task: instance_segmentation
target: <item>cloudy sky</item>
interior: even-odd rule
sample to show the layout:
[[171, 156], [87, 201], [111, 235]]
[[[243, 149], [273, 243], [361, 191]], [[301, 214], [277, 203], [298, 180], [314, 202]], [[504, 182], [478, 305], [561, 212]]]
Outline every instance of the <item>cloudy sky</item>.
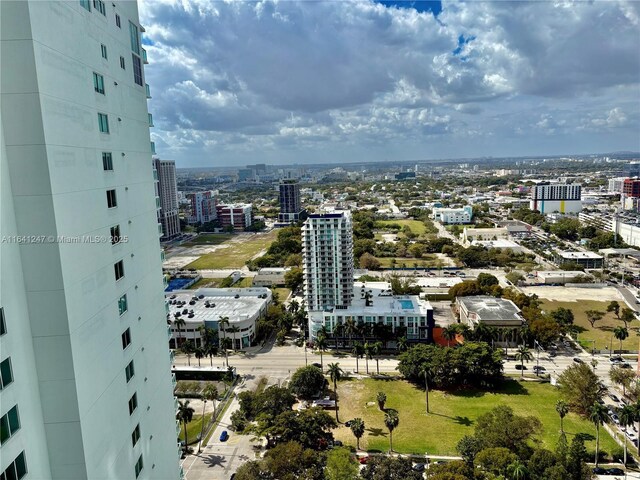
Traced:
[[555, 2], [551, 1], [481, 2], [264, 1], [142, 0], [139, 6], [149, 60], [145, 73], [153, 95], [150, 105], [155, 125], [151, 133], [160, 157], [176, 160], [179, 167], [228, 166], [262, 162], [276, 164], [327, 162], [407, 160], [489, 156], [510, 156], [640, 150], [640, 1]]

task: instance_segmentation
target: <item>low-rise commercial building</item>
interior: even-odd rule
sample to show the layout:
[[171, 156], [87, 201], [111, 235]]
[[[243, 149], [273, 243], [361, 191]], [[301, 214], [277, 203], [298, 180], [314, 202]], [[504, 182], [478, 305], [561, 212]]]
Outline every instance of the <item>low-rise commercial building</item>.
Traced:
[[449, 208], [437, 207], [433, 208], [432, 219], [443, 224], [466, 224], [471, 223], [473, 215], [472, 207], [468, 205], [460, 208]]
[[[202, 344], [200, 327], [205, 326], [219, 333], [219, 338], [227, 337], [232, 339], [234, 349], [240, 349], [248, 347], [254, 344], [256, 332], [256, 322], [265, 315], [272, 300], [272, 292], [267, 288], [203, 288], [195, 290], [178, 290], [166, 295], [169, 312], [168, 318], [171, 323], [171, 331], [170, 348], [179, 347], [186, 339], [190, 340], [197, 346]], [[229, 324], [221, 331], [219, 323], [222, 318], [229, 320]], [[176, 324], [177, 319], [184, 319], [185, 325], [179, 328]]]
[[603, 268], [603, 257], [593, 252], [573, 251], [555, 251], [554, 262], [559, 265], [566, 263], [574, 263], [588, 269]]
[[461, 323], [465, 324], [474, 329], [481, 325], [492, 327], [498, 329], [500, 342], [512, 344], [519, 340], [518, 335], [519, 329], [526, 325], [526, 320], [521, 316], [521, 311], [512, 300], [498, 298], [491, 296], [470, 296], [468, 297], [457, 297], [456, 301]]
[[432, 331], [434, 326], [433, 309], [427, 300], [420, 299], [418, 295], [411, 295], [393, 296], [389, 282], [357, 282], [353, 289], [353, 298], [350, 305], [345, 308], [330, 308], [309, 312], [309, 331], [312, 339], [316, 337], [318, 331], [324, 326], [329, 335], [343, 338], [347, 335], [337, 326], [345, 324], [349, 319], [367, 326], [372, 327], [377, 324], [382, 324], [391, 328], [392, 332], [397, 332], [399, 328], [406, 330], [406, 336], [408, 340], [422, 340], [426, 342], [433, 342]]
[[229, 227], [233, 227], [234, 230], [244, 230], [252, 225], [253, 221], [253, 210], [251, 204], [221, 204], [215, 206], [216, 210], [217, 218], [222, 228]]
[[509, 237], [509, 233], [508, 229], [503, 227], [497, 228], [471, 228], [465, 227], [461, 236], [462, 241], [465, 246], [469, 246], [473, 241], [500, 240], [507, 240]]
[[591, 278], [591, 276], [582, 271], [566, 271], [558, 270], [556, 271], [537, 271], [536, 276], [539, 283], [548, 284], [559, 284], [572, 283], [587, 276], [587, 277]]
[[285, 275], [291, 268], [277, 267], [271, 268], [263, 268], [258, 270], [257, 274], [253, 277], [252, 284], [255, 287], [283, 287], [285, 284]]
[[515, 253], [524, 253], [524, 248], [514, 241], [502, 239], [498, 239], [496, 240], [473, 240], [471, 243], [472, 246], [480, 246], [484, 247], [488, 249], [504, 249], [509, 250]]

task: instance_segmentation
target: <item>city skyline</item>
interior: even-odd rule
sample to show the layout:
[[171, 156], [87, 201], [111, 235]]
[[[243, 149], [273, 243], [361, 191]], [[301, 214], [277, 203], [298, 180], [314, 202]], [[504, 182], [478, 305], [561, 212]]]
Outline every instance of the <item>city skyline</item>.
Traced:
[[639, 150], [640, 111], [639, 6], [633, 3], [550, 4], [539, 2], [506, 3], [372, 2], [257, 2], [146, 2], [141, 3], [141, 20], [146, 29], [144, 40], [152, 62], [147, 68], [153, 96], [150, 105], [156, 126], [153, 137], [160, 155], [176, 160], [177, 168], [239, 165], [258, 162], [273, 164], [411, 160], [464, 157], [542, 155], [630, 150]]

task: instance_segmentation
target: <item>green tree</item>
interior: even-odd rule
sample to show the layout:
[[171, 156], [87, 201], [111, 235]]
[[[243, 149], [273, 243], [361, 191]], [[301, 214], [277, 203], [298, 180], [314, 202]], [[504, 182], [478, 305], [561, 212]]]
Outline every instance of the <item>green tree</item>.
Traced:
[[637, 375], [633, 369], [627, 369], [615, 366], [610, 369], [609, 376], [611, 381], [623, 387], [623, 396], [626, 396], [626, 390], [631, 384]]
[[450, 341], [455, 339], [457, 335], [457, 330], [454, 325], [451, 325], [451, 326], [443, 328], [441, 332], [442, 336], [447, 342], [447, 347], [450, 347]]
[[359, 258], [359, 262], [360, 268], [370, 270], [380, 270], [381, 266], [381, 262], [377, 258], [368, 252], [363, 254]]
[[193, 354], [195, 350], [195, 348], [193, 344], [190, 340], [186, 340], [182, 345], [181, 350], [187, 357], [188, 361], [188, 365], [190, 366], [190, 359]]
[[359, 370], [358, 359], [362, 357], [364, 350], [362, 344], [359, 342], [353, 342], [352, 349], [352, 353], [354, 356], [356, 360], [356, 373], [359, 373]]
[[524, 463], [517, 459], [515, 461], [507, 466], [507, 471], [513, 480], [524, 480], [528, 475], [528, 470]]
[[569, 407], [566, 402], [562, 401], [564, 400], [559, 400], [556, 404], [555, 408], [557, 412], [560, 417], [560, 429], [562, 434], [564, 434], [563, 421], [564, 417], [569, 413]]
[[186, 327], [186, 322], [183, 318], [179, 317], [175, 317], [175, 319], [173, 322], [173, 326], [178, 330], [178, 334], [179, 336], [178, 341], [176, 344], [176, 348], [180, 348], [179, 347], [182, 343], [182, 328]]
[[504, 405], [500, 405], [479, 417], [476, 422], [475, 435], [483, 448], [488, 448], [503, 447], [519, 455], [523, 453], [529, 452], [528, 441], [542, 430], [542, 424], [538, 418], [531, 416], [526, 417], [515, 415], [510, 407]]
[[616, 301], [615, 300], [610, 302], [606, 309], [607, 312], [612, 312], [617, 316], [615, 317], [620, 318], [620, 304]]
[[407, 338], [403, 336], [397, 339], [397, 350], [400, 352], [405, 352], [409, 349], [408, 348]]
[[586, 465], [585, 461], [587, 456], [587, 451], [585, 447], [583, 437], [579, 435], [575, 435], [572, 441], [567, 454], [567, 462], [566, 469], [569, 475], [569, 480], [582, 480], [591, 479], [592, 477], [591, 473]]
[[533, 360], [533, 356], [530, 350], [524, 345], [520, 345], [516, 351], [515, 358], [521, 362], [521, 376], [523, 376], [524, 370], [524, 362], [528, 362]]
[[382, 351], [383, 346], [382, 342], [378, 341], [377, 341], [371, 345], [371, 353], [374, 357], [376, 362], [376, 371], [379, 376], [379, 357]]
[[327, 480], [357, 480], [359, 469], [358, 463], [353, 458], [350, 452], [347, 448], [334, 448], [328, 453], [326, 463], [325, 471]]
[[599, 311], [591, 309], [584, 312], [586, 313], [587, 319], [590, 324], [593, 329], [594, 327], [596, 322], [600, 320], [605, 316], [604, 312]]
[[632, 322], [635, 318], [635, 314], [633, 310], [627, 307], [623, 307], [619, 318], [625, 325], [625, 329], [628, 329], [628, 324]]
[[393, 431], [397, 427], [399, 423], [399, 419], [398, 412], [393, 409], [388, 409], [385, 413], [384, 421], [385, 425], [389, 431], [389, 437], [390, 447], [389, 452], [393, 451], [392, 437]]
[[376, 398], [377, 403], [379, 408], [379, 410], [384, 411], [385, 405], [387, 398], [386, 394], [383, 392], [378, 392]]
[[551, 315], [553, 318], [565, 332], [566, 332], [569, 327], [573, 325], [574, 319], [574, 315], [571, 310], [566, 308], [561, 307], [551, 312]]
[[303, 270], [299, 267], [291, 267], [291, 269], [285, 273], [284, 279], [285, 281], [285, 286], [294, 292], [303, 284], [304, 278]]
[[482, 449], [481, 443], [476, 436], [466, 435], [460, 439], [456, 446], [457, 453], [458, 452], [467, 466], [472, 467], [476, 456], [478, 452]]
[[627, 329], [622, 327], [616, 327], [613, 332], [614, 336], [620, 343], [620, 347], [619, 352], [622, 353], [622, 343], [629, 335], [629, 333]]
[[213, 406], [213, 419], [215, 422], [216, 414], [216, 405], [215, 403], [218, 397], [218, 391], [215, 385], [211, 384], [207, 384], [201, 393], [201, 395], [203, 402], [203, 412], [199, 446], [198, 447], [198, 452], [201, 452], [202, 441], [204, 437], [205, 417], [205, 409], [207, 401], [211, 401]]
[[411, 460], [407, 458], [391, 456], [380, 456], [371, 456], [368, 462], [361, 472], [361, 476], [363, 480], [422, 480], [423, 476], [422, 472], [413, 471]]
[[325, 383], [325, 379], [321, 370], [315, 366], [309, 365], [311, 366], [302, 367], [294, 372], [289, 385], [290, 390], [298, 397], [309, 401], [312, 397], [323, 389]]
[[429, 378], [431, 375], [431, 370], [429, 364], [425, 363], [420, 368], [420, 376], [424, 377], [425, 390], [425, 394], [426, 414], [429, 414]]
[[507, 449], [503, 447], [492, 447], [481, 450], [476, 456], [474, 462], [475, 467], [484, 471], [497, 475], [506, 476], [508, 467], [512, 464], [518, 461], [518, 456]]
[[201, 359], [205, 357], [205, 350], [201, 347], [196, 347], [194, 350], [194, 356], [197, 358], [198, 362], [198, 366], [201, 367]]
[[518, 285], [520, 281], [524, 280], [525, 276], [521, 273], [516, 271], [511, 271], [505, 276], [508, 281], [514, 285]]
[[595, 466], [598, 467], [599, 457], [599, 436], [600, 426], [608, 419], [607, 407], [599, 403], [595, 402], [589, 409], [589, 419], [595, 424], [596, 428], [596, 439], [595, 462]]
[[353, 434], [356, 438], [357, 446], [357, 450], [361, 449], [360, 448], [360, 438], [364, 435], [365, 429], [365, 424], [362, 419], [358, 417], [351, 421], [350, 428]]
[[223, 348], [225, 354], [226, 366], [229, 367], [228, 356], [226, 337], [226, 328], [230, 325], [229, 317], [224, 316], [219, 318], [218, 325], [219, 331], [221, 331], [223, 335], [223, 338], [221, 342], [221, 348]]
[[602, 396], [599, 379], [590, 367], [584, 363], [571, 365], [559, 376], [558, 381], [562, 395], [573, 411], [583, 415], [587, 415], [592, 405], [598, 401]]
[[323, 354], [324, 350], [326, 350], [328, 346], [328, 342], [326, 337], [323, 333], [323, 335], [318, 334], [316, 338], [315, 343], [315, 347], [319, 350], [320, 354], [321, 366], [321, 371], [324, 371], [323, 364]]
[[330, 363], [328, 366], [328, 373], [333, 384], [334, 388], [334, 393], [336, 405], [335, 412], [336, 410], [336, 420], [338, 423], [338, 397], [337, 382], [341, 379], [344, 372], [339, 366], [339, 363]]
[[274, 420], [273, 424], [267, 431], [270, 437], [280, 443], [295, 441], [301, 443], [303, 447], [317, 449], [326, 447], [328, 442], [332, 440], [331, 430], [337, 427], [337, 423], [330, 414], [318, 407], [315, 407], [298, 412], [289, 410], [278, 415]]
[[176, 419], [183, 424], [184, 431], [185, 447], [185, 452], [188, 445], [188, 441], [187, 424], [191, 422], [193, 418], [194, 412], [195, 412], [193, 408], [189, 406], [190, 401], [188, 400], [183, 401], [179, 400], [179, 404], [178, 411], [176, 415]]
[[[618, 415], [621, 428], [622, 426], [626, 432], [626, 428], [634, 423], [636, 418], [636, 413], [634, 408], [630, 405], [625, 405], [618, 411]], [[627, 462], [627, 448], [626, 441], [624, 441], [624, 462], [625, 466]]]

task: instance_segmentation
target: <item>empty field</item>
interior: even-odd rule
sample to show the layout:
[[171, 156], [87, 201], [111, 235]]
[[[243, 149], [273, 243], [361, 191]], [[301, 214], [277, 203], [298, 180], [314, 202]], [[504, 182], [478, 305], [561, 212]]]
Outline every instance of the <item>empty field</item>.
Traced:
[[273, 230], [267, 233], [262, 233], [235, 235], [231, 238], [220, 244], [222, 248], [211, 253], [206, 254], [186, 266], [187, 269], [206, 270], [241, 268], [245, 266], [246, 261], [251, 259], [270, 246], [277, 236], [277, 231]]

